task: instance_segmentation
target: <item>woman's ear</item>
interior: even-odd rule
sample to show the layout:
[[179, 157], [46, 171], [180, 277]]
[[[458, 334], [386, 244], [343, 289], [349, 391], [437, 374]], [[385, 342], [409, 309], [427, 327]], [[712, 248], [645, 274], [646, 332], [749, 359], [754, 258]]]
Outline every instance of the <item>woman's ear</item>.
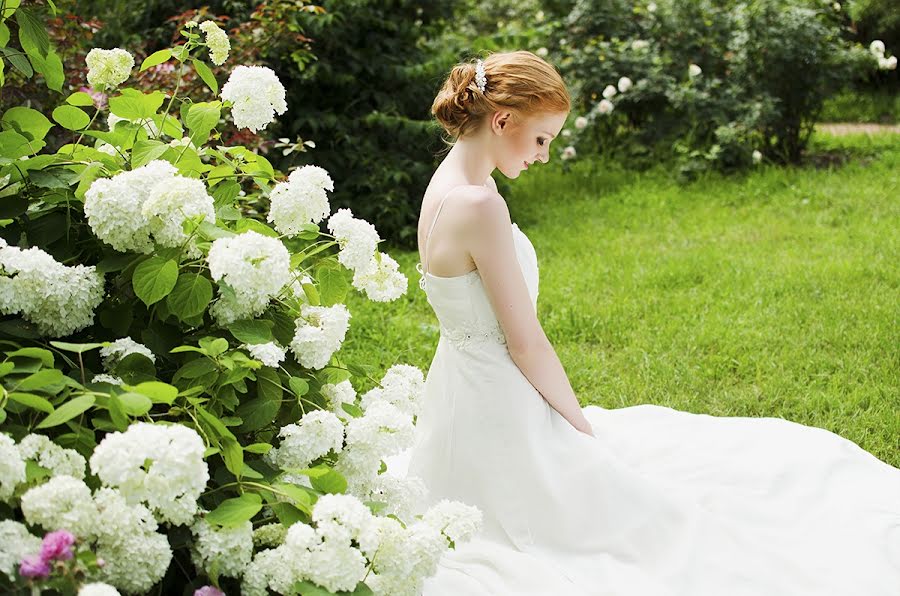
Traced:
[[491, 125], [492, 129], [496, 134], [501, 135], [508, 127], [511, 117], [511, 113], [507, 111], [508, 112], [496, 111], [491, 120]]

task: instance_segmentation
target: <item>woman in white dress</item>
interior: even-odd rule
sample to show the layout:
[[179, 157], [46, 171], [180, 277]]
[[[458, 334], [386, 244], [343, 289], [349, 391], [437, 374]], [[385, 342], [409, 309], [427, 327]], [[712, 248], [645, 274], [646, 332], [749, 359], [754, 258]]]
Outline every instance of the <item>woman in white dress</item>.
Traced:
[[455, 65], [431, 110], [456, 142], [433, 176], [423, 200], [419, 233], [421, 286], [439, 322], [441, 337], [429, 369], [413, 448], [388, 460], [388, 474], [421, 476], [430, 492], [426, 506], [441, 499], [459, 500], [482, 509], [484, 530], [443, 557], [436, 573], [424, 583], [423, 595], [746, 596], [900, 596], [900, 471], [835, 433], [777, 418], [720, 417], [686, 412], [649, 404], [616, 409], [579, 405], [562, 366], [537, 319], [538, 261], [532, 242], [514, 222], [490, 175], [496, 168], [511, 179], [536, 162], [548, 162], [551, 142], [558, 136], [570, 109], [570, 97], [556, 69], [534, 54], [525, 51], [492, 54], [482, 61]]

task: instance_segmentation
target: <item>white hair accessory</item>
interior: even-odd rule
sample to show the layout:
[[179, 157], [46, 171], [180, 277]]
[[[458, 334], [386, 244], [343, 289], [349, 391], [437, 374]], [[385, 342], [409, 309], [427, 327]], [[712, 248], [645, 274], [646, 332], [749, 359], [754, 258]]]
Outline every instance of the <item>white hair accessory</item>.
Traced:
[[479, 59], [476, 64], [476, 75], [475, 77], [476, 83], [481, 92], [483, 93], [485, 92], [486, 84], [487, 83], [486, 78], [483, 61]]

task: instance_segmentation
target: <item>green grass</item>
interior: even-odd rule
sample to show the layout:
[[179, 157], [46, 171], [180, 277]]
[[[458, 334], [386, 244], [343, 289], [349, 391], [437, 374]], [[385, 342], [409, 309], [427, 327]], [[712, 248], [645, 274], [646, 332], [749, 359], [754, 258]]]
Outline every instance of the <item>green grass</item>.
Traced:
[[[840, 167], [826, 169], [761, 167], [741, 177], [710, 176], [683, 186], [672, 179], [665, 166], [641, 174], [606, 164], [580, 162], [567, 174], [555, 163], [524, 174], [505, 195], [513, 217], [536, 247], [541, 275], [538, 315], [567, 372], [581, 403], [613, 408], [650, 402], [692, 412], [731, 416], [773, 416], [827, 429], [850, 439], [888, 463], [900, 467], [900, 169], [900, 135], [838, 137], [815, 136], [816, 150], [861, 155]], [[353, 316], [342, 356], [384, 368], [401, 361], [427, 370], [438, 339], [436, 320], [418, 285], [417, 253], [392, 251], [409, 279], [408, 295], [390, 304], [371, 303], [354, 294], [348, 303]]]
[[819, 121], [824, 122], [849, 122], [895, 124], [900, 122], [900, 93], [886, 89], [884, 90], [846, 90], [826, 100]]

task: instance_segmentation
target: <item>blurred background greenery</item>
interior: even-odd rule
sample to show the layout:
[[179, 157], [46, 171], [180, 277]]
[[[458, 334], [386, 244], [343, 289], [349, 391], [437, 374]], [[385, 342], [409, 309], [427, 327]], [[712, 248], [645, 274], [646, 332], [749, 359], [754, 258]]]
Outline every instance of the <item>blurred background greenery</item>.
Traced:
[[[329, 0], [214, 1], [203, 4], [176, 0], [59, 0], [59, 14], [49, 19], [51, 36], [63, 58], [71, 90], [85, 86], [84, 55], [93, 47], [124, 47], [138, 59], [179, 42], [178, 30], [185, 21], [215, 19], [229, 32], [233, 49], [229, 62], [214, 70], [221, 81], [236, 64], [263, 64], [274, 69], [287, 89], [289, 112], [258, 135], [224, 126], [223, 141], [255, 147], [284, 171], [310, 162], [325, 168], [339, 181], [332, 196], [332, 208], [351, 207], [356, 215], [377, 223], [380, 234], [399, 248], [415, 247], [418, 206], [430, 175], [443, 155], [442, 132], [428, 112], [435, 94], [452, 64], [492, 51], [527, 49], [542, 55], [562, 71], [575, 104], [555, 158], [570, 144], [578, 158], [609, 157], [638, 172], [665, 161], [682, 183], [709, 169], [735, 173], [760, 161], [797, 165], [817, 159], [808, 149], [809, 136], [816, 121], [896, 124], [900, 115], [897, 69], [880, 68], [868, 49], [873, 40], [882, 40], [889, 56], [900, 47], [900, 13], [892, 0], [853, 0], [841, 3], [816, 0], [714, 0], [646, 2], [642, 0]], [[7, 85], [1, 106], [26, 105], [42, 109], [59, 101], [45, 86], [19, 75], [21, 80]], [[170, 64], [140, 73], [137, 85], [149, 88], [173, 88], [178, 74]], [[610, 99], [616, 108], [609, 114], [596, 114], [603, 90], [625, 76], [634, 86]], [[193, 72], [186, 72], [183, 90], [197, 101], [211, 99], [211, 93]], [[702, 68], [701, 76], [687, 74], [690, 63]], [[571, 126], [579, 116], [586, 117], [587, 127]], [[25, 1], [40, 8], [46, 0]]]

